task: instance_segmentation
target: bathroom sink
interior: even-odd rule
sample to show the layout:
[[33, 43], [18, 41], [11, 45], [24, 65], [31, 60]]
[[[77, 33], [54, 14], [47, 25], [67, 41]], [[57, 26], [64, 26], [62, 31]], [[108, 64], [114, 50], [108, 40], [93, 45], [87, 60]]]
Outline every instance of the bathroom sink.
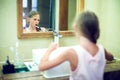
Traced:
[[[43, 76], [46, 78], [53, 78], [58, 77], [69, 76], [70, 74], [70, 68], [69, 61], [68, 63], [67, 61], [63, 63], [58, 66], [55, 67], [51, 69], [47, 70], [43, 72]], [[46, 51], [48, 49], [46, 48], [42, 49], [34, 49], [32, 50], [33, 62], [37, 64], [39, 64], [41, 59]], [[52, 52], [49, 58], [49, 60], [51, 60], [55, 58], [55, 57], [60, 55], [61, 52], [69, 48], [70, 47], [61, 47]]]

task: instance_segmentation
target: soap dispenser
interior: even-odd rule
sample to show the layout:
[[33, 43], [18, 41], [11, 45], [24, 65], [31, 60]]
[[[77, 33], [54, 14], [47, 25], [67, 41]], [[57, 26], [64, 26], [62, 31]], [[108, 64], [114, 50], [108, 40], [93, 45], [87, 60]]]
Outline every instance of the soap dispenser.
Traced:
[[3, 66], [3, 71], [2, 69], [3, 74], [14, 73], [15, 73], [14, 65], [10, 63], [9, 58], [9, 56], [7, 56], [7, 58], [6, 62]]

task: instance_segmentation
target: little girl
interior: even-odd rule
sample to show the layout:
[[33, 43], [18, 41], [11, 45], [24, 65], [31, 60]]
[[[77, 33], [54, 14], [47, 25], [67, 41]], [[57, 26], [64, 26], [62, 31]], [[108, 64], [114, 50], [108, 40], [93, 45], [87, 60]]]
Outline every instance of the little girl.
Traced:
[[98, 45], [96, 44], [100, 34], [99, 26], [99, 22], [97, 17], [94, 13], [89, 11], [84, 11], [86, 12], [83, 12], [75, 19], [73, 27], [74, 27], [75, 34], [79, 41], [79, 45], [77, 46], [72, 47], [69, 49], [60, 54], [60, 56], [59, 56], [54, 59], [49, 61], [49, 56], [58, 46], [58, 44], [54, 43], [51, 44], [43, 57], [39, 65], [39, 70], [42, 71], [52, 68], [64, 62], [65, 61], [69, 61], [71, 69], [71, 71], [70, 80], [103, 80], [104, 68], [106, 63], [106, 59], [109, 60], [113, 60], [113, 56], [104, 49], [102, 45]]
[[45, 32], [47, 30], [43, 27], [40, 27], [38, 26], [40, 21], [40, 14], [36, 11], [30, 11], [28, 15], [27, 22], [28, 20], [28, 22], [24, 28], [22, 29], [24, 29], [23, 32], [26, 33], [37, 32], [41, 32], [39, 31]]

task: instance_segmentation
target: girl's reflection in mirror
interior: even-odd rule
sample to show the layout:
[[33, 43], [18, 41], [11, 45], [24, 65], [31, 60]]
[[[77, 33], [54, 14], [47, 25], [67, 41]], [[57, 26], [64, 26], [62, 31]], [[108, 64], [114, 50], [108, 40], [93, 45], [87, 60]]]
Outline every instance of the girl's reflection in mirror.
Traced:
[[38, 26], [40, 21], [40, 14], [36, 11], [30, 11], [28, 15], [27, 22], [27, 23], [25, 27], [23, 27], [23, 32], [27, 33], [36, 32], [40, 32], [38, 31], [44, 32], [48, 31], [43, 27], [40, 27]]

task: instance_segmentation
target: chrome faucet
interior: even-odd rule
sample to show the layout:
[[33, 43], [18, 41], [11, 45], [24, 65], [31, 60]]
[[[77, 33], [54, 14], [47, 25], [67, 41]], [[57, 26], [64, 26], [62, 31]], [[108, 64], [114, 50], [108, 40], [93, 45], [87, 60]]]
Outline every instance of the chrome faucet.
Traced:
[[58, 32], [54, 30], [53, 29], [54, 41], [55, 43], [59, 43], [59, 38], [63, 37], [61, 36], [63, 35], [58, 34], [60, 33]]
[[57, 31], [53, 30], [53, 35], [60, 38], [63, 36], [61, 35], [57, 32]]

